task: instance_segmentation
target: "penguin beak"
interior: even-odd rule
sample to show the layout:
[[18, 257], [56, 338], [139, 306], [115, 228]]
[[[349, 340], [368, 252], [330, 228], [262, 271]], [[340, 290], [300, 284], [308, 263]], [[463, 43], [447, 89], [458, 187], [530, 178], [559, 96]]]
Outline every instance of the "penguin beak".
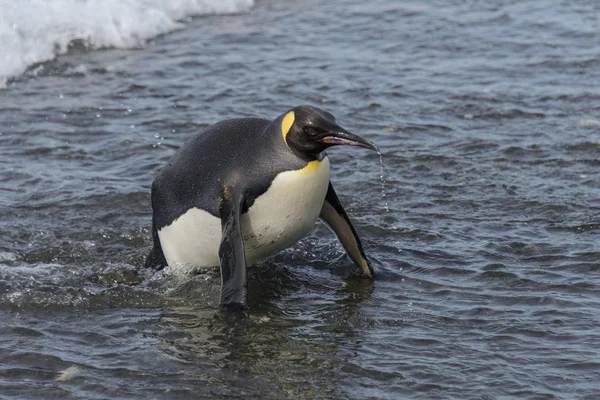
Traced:
[[321, 139], [321, 142], [328, 145], [346, 145], [357, 146], [367, 148], [375, 151], [379, 153], [380, 151], [378, 147], [373, 143], [369, 141], [347, 131], [342, 128], [337, 129], [339, 130], [328, 132], [328, 135]]

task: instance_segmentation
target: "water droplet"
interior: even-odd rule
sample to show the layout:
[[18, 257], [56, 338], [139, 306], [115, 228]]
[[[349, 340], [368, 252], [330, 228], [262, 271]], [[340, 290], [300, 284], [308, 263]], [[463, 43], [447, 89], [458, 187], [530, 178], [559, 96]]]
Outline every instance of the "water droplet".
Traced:
[[[386, 199], [385, 180], [385, 173], [382, 153], [378, 150], [377, 154], [378, 153], [380, 160], [380, 173], [381, 191], [381, 195], [382, 199]], [[387, 200], [384, 201], [384, 206], [386, 213], [390, 213], [389, 205]]]

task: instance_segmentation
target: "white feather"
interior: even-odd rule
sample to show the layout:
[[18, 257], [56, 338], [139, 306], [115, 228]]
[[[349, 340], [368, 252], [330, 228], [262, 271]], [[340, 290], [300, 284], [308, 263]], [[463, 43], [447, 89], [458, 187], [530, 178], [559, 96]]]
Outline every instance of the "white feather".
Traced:
[[[311, 231], [319, 215], [328, 187], [330, 172], [329, 160], [326, 156], [316, 167], [308, 167], [304, 169], [284, 172], [277, 175], [267, 191], [256, 199], [246, 214], [241, 216], [241, 224], [244, 240], [247, 265], [253, 264], [296, 242]], [[200, 267], [211, 267], [219, 265], [218, 252], [221, 240], [221, 220], [201, 209], [193, 207], [169, 225], [162, 228], [158, 232], [164, 255], [170, 267], [181, 272]]]

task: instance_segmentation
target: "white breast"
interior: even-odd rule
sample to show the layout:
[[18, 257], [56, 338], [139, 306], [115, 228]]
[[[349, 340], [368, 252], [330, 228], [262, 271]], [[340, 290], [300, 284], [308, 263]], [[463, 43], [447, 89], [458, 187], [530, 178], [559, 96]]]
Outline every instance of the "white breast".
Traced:
[[[245, 246], [247, 265], [253, 264], [296, 242], [310, 231], [318, 217], [327, 191], [330, 174], [329, 160], [326, 156], [321, 162], [313, 161], [301, 170], [287, 171], [277, 175], [266, 192], [257, 198], [246, 214], [242, 215], [241, 224]], [[177, 269], [190, 269], [200, 267], [211, 267], [219, 265], [218, 251], [221, 239], [221, 221], [204, 210], [192, 208], [172, 223], [158, 231], [163, 252], [170, 267]]]

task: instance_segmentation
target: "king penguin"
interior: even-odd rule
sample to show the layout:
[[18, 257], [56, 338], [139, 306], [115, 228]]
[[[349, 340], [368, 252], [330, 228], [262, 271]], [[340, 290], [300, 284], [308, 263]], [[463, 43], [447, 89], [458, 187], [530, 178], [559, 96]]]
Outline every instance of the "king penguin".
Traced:
[[157, 175], [152, 183], [151, 198], [153, 212], [152, 227], [153, 247], [146, 261], [146, 266], [159, 269], [168, 266], [174, 270], [189, 271], [199, 268], [221, 266], [221, 306], [230, 309], [245, 309], [247, 302], [247, 267], [293, 244], [310, 232], [318, 217], [333, 231], [348, 255], [366, 277], [372, 278], [373, 270], [366, 257], [361, 242], [330, 181], [330, 163], [325, 150], [333, 145], [352, 145], [379, 151], [375, 144], [347, 131], [338, 125], [333, 115], [315, 107], [303, 105], [291, 109], [272, 121], [256, 118], [233, 119], [220, 122], [193, 137], [175, 153], [168, 163]]

